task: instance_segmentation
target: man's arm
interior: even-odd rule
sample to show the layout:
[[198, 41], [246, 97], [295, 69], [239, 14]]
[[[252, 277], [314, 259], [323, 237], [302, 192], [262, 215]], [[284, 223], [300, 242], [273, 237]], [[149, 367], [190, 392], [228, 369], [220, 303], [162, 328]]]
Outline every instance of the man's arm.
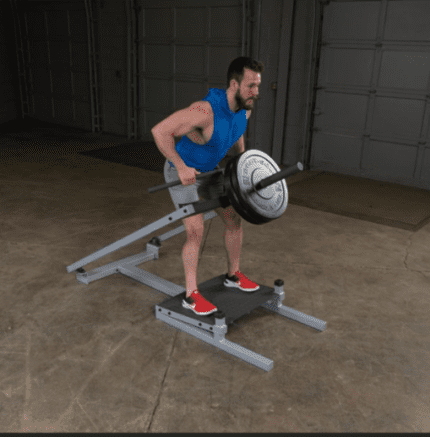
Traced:
[[230, 149], [227, 153], [225, 157], [221, 160], [220, 164], [221, 168], [224, 168], [229, 160], [241, 153], [245, 151], [244, 136], [242, 135], [239, 139]]
[[234, 145], [236, 154], [239, 154], [244, 152], [245, 151], [245, 147], [244, 136], [243, 134], [239, 139]]
[[[244, 133], [235, 144], [233, 147], [234, 151], [235, 151], [235, 155], [238, 154], [245, 152], [245, 146], [244, 137]], [[251, 112], [249, 109], [246, 113], [247, 120], [250, 118]]]
[[243, 134], [236, 143], [235, 142], [231, 148], [230, 148], [225, 157], [221, 162], [221, 164], [225, 164], [222, 166], [225, 166], [226, 162], [239, 154], [245, 151], [244, 136], [243, 138]]
[[[226, 161], [239, 154], [245, 152], [245, 148], [244, 133], [239, 139], [231, 148], [227, 153], [225, 157], [221, 162], [222, 167], [225, 167]], [[251, 111], [247, 111], [247, 118], [248, 120], [251, 114]]]

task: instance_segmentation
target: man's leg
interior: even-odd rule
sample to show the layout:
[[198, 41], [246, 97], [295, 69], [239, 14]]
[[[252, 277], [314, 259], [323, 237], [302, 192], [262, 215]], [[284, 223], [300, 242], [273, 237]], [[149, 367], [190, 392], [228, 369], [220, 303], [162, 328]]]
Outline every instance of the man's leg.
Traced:
[[230, 206], [227, 208], [216, 208], [215, 210], [225, 224], [225, 245], [229, 266], [229, 270], [228, 274], [231, 276], [235, 274], [239, 269], [240, 258], [243, 238], [242, 220], [238, 213]]
[[[197, 273], [199, 252], [204, 230], [204, 225], [203, 214], [197, 215], [183, 219], [187, 235], [187, 239], [182, 251], [182, 256], [184, 267], [186, 283], [186, 295], [189, 296], [197, 289]], [[180, 186], [169, 188], [169, 192], [176, 209], [179, 209], [179, 204], [187, 204], [195, 202], [199, 200], [196, 185], [184, 186]], [[164, 170], [164, 174], [166, 182], [179, 181], [179, 176], [176, 168], [170, 166], [166, 159]]]
[[226, 226], [225, 237], [225, 246], [227, 251], [229, 263], [229, 275], [232, 276], [239, 270], [240, 259], [243, 237], [243, 229], [241, 223], [238, 228], [231, 229]]
[[197, 215], [183, 219], [187, 234], [187, 239], [182, 251], [182, 255], [186, 280], [186, 296], [189, 297], [197, 288], [197, 273], [200, 248], [204, 232], [204, 221], [202, 213]]

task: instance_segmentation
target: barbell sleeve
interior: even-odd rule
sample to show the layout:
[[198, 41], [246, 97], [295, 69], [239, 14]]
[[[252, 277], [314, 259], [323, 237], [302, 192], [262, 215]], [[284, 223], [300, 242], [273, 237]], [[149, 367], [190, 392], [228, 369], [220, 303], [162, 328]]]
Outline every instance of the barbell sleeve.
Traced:
[[[181, 180], [177, 180], [179, 181], [175, 181], [156, 186], [149, 188], [147, 192], [152, 193], [159, 191], [178, 185], [182, 184]], [[202, 179], [206, 177], [214, 174], [219, 173], [224, 171], [224, 169], [218, 169], [213, 171], [200, 174], [196, 176], [196, 179]]]
[[293, 175], [299, 172], [299, 171], [303, 171], [303, 165], [299, 161], [296, 165], [286, 168], [266, 178], [261, 180], [260, 182], [256, 184], [255, 189], [256, 191], [260, 191], [260, 190], [277, 182], [283, 179]]

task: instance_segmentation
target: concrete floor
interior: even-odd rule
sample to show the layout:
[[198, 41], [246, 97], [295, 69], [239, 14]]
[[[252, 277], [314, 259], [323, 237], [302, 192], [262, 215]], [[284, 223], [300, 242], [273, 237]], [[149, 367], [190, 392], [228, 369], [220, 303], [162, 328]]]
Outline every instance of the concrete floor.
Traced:
[[[260, 227], [245, 222], [241, 270], [255, 281], [272, 287], [275, 279], [284, 279], [285, 305], [328, 322], [323, 333], [259, 308], [249, 318], [230, 327], [227, 338], [274, 360], [274, 368], [267, 373], [154, 319], [153, 307], [167, 296], [117, 274], [86, 286], [77, 282], [75, 273], [67, 274], [66, 266], [174, 211], [168, 191], [148, 195], [147, 188], [163, 182], [162, 174], [84, 157], [75, 152], [105, 147], [112, 143], [105, 137], [93, 142], [65, 141], [55, 145], [41, 138], [18, 149], [11, 139], [0, 141], [1, 160], [0, 175], [0, 262], [0, 431], [121, 432], [430, 432], [429, 366], [430, 332], [430, 224], [415, 233], [289, 204], [283, 217]], [[222, 222], [217, 217], [205, 226], [208, 234], [199, 266], [198, 281], [202, 282], [227, 271]], [[185, 285], [181, 254], [185, 233], [163, 243], [159, 259], [140, 267], [175, 283]], [[181, 224], [177, 223], [84, 267], [87, 271], [144, 250], [149, 239]]]

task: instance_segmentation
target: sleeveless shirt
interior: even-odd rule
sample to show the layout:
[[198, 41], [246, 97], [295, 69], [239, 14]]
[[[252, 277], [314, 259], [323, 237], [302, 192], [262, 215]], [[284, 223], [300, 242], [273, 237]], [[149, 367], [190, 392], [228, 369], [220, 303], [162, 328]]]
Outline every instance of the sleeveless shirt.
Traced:
[[[185, 134], [175, 146], [176, 151], [187, 166], [196, 169], [201, 172], [208, 172], [214, 170], [230, 149], [239, 139], [246, 130], [247, 126], [246, 110], [244, 109], [236, 113], [231, 111], [228, 105], [226, 89], [210, 88], [208, 95], [201, 100], [208, 101], [211, 105], [214, 117], [214, 127], [213, 134], [210, 141], [204, 145], [200, 145], [192, 142]], [[168, 161], [173, 169], [174, 163]]]

